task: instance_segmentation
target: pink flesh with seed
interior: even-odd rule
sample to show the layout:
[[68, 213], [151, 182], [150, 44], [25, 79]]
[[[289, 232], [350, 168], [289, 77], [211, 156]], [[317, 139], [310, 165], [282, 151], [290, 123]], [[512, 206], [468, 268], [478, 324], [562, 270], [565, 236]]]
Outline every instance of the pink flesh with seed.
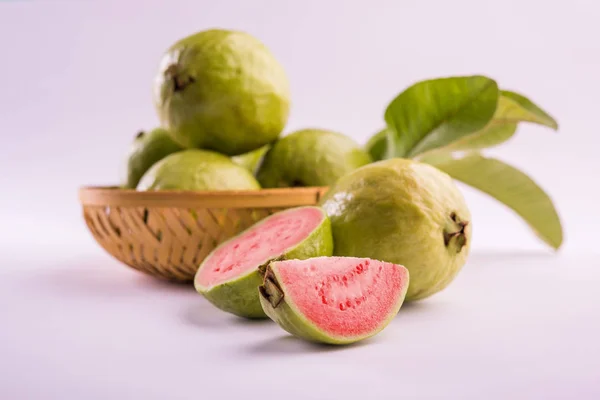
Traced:
[[364, 258], [344, 257], [319, 257], [306, 260], [289, 260], [275, 263], [279, 281], [285, 293], [303, 315], [324, 332], [340, 337], [359, 336], [373, 331], [380, 326], [397, 304], [408, 282], [407, 270], [403, 267], [388, 263]]
[[267, 261], [280, 256], [308, 237], [322, 221], [324, 217], [321, 211], [315, 208], [301, 208], [301, 209], [285, 211], [275, 215], [251, 228], [226, 244], [217, 249], [205, 263], [196, 278], [198, 283], [205, 287], [212, 287], [242, 275], [256, 268]]

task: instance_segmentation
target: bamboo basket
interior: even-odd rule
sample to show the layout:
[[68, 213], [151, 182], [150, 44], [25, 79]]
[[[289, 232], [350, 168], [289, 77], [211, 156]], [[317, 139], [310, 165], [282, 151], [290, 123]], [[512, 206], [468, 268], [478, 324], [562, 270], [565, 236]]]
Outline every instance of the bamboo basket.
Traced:
[[274, 212], [297, 206], [316, 205], [327, 188], [323, 187], [268, 189], [249, 191], [210, 191], [202, 192], [180, 191], [140, 191], [121, 189], [117, 187], [81, 187], [78, 193], [86, 225], [96, 241], [104, 250], [129, 267], [160, 279], [181, 282], [191, 282], [201, 262], [216, 246]]

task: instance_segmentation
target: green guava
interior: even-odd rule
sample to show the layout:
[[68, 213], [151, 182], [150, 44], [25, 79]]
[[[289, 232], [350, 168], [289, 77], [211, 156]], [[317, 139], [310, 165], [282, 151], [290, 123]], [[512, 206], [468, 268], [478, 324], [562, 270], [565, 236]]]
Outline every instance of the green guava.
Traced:
[[267, 265], [262, 284], [259, 288], [261, 306], [267, 315], [289, 333], [306, 340], [331, 344], [350, 344], [373, 336], [382, 331], [397, 314], [403, 303], [410, 280], [408, 270], [403, 266], [366, 258], [346, 257], [325, 257], [321, 256], [302, 260], [295, 259], [271, 262]]
[[250, 318], [267, 318], [260, 303], [258, 288], [262, 283], [265, 266], [272, 260], [293, 259], [303, 259], [320, 256], [331, 256], [333, 247], [330, 222], [321, 207], [305, 206], [283, 210], [266, 217], [243, 232], [221, 244], [206, 257], [197, 271], [194, 282], [196, 290], [217, 308], [241, 317]]
[[266, 188], [306, 186], [329, 186], [336, 182], [340, 177], [361, 166], [368, 164], [372, 161], [368, 153], [361, 148], [353, 139], [337, 132], [320, 129], [302, 129], [289, 134], [277, 141], [266, 154], [256, 176], [262, 186]]
[[121, 188], [134, 189], [145, 172], [155, 163], [170, 154], [183, 150], [183, 148], [173, 141], [168, 132], [162, 128], [156, 128], [148, 132], [141, 131], [136, 135], [126, 160], [126, 166], [125, 175]]
[[387, 154], [387, 136], [388, 132], [387, 129], [383, 129], [371, 137], [367, 142], [365, 146], [365, 150], [369, 153], [373, 160], [373, 161], [377, 161], [381, 160], [385, 158]]
[[178, 143], [187, 148], [202, 148], [214, 150], [230, 156], [242, 154], [256, 149], [277, 139], [287, 123], [290, 110], [290, 86], [283, 67], [266, 46], [256, 38], [244, 32], [220, 29], [210, 29], [193, 34], [174, 43], [163, 55], [154, 85], [154, 102], [161, 124], [168, 129]]
[[234, 163], [229, 157], [212, 151], [199, 149], [187, 149], [170, 155], [156, 163], [145, 173], [138, 184], [137, 189], [141, 191], [150, 190], [257, 190], [261, 187], [254, 176], [246, 169]]
[[466, 262], [470, 249], [472, 229], [471, 215], [463, 196], [450, 176], [432, 166], [412, 160], [395, 158], [376, 162], [358, 169], [341, 178], [334, 186], [329, 189], [319, 202], [330, 218], [334, 237], [334, 255], [366, 257], [403, 265], [410, 271], [410, 284], [406, 297], [407, 301], [422, 299], [441, 291], [450, 284]]
[[256, 174], [266, 152], [270, 149], [271, 145], [269, 144], [256, 150], [236, 156], [233, 156], [232, 159], [237, 164], [242, 166], [250, 171], [254, 175]]

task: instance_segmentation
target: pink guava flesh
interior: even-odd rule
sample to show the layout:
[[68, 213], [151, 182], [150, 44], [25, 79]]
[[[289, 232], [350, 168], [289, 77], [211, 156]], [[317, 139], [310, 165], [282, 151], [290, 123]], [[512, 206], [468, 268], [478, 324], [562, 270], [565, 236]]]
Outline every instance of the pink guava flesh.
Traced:
[[371, 332], [380, 326], [389, 316], [405, 290], [408, 283], [408, 274], [406, 269], [393, 264], [364, 258], [344, 257], [318, 257], [305, 260], [290, 260], [278, 262], [278, 276], [287, 297], [306, 318], [324, 332], [342, 337], [359, 336]]
[[324, 215], [318, 208], [300, 208], [278, 213], [255, 225], [216, 250], [206, 261], [196, 278], [197, 282], [204, 287], [211, 287], [241, 276], [274, 258], [280, 256], [307, 238], [323, 221]]

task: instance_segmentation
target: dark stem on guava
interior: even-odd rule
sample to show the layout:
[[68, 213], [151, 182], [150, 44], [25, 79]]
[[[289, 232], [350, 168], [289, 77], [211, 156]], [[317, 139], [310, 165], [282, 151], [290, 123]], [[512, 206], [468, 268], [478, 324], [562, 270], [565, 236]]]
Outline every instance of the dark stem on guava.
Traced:
[[176, 92], [181, 91], [194, 82], [195, 80], [194, 78], [188, 75], [176, 75], [173, 79], [174, 87], [174, 91]]
[[173, 91], [178, 92], [183, 90], [196, 80], [185, 71], [180, 71], [179, 67], [175, 64], [171, 64], [165, 71], [165, 76], [167, 80], [171, 80], [173, 84]]
[[135, 138], [138, 139], [144, 136], [145, 134], [146, 133], [142, 130], [143, 131], [139, 131], [136, 135]]
[[270, 259], [263, 264], [258, 266], [258, 271], [260, 276], [264, 281], [267, 270], [268, 265], [272, 262], [277, 261], [281, 261], [285, 259], [285, 256], [282, 255], [277, 257]]
[[260, 265], [258, 268], [259, 275], [264, 279], [264, 277], [266, 273], [266, 268], [268, 264], [267, 262], [266, 264]]
[[455, 212], [450, 213], [450, 218], [453, 223], [451, 227], [445, 229], [443, 233], [444, 243], [447, 248], [450, 244], [454, 244], [456, 248], [456, 252], [459, 253], [466, 244], [467, 240], [465, 230], [470, 221], [463, 221], [459, 218]]
[[277, 281], [273, 272], [270, 267], [267, 267], [264, 276], [263, 285], [259, 286], [259, 293], [270, 303], [273, 308], [277, 308], [283, 299], [284, 298], [284, 294]]

